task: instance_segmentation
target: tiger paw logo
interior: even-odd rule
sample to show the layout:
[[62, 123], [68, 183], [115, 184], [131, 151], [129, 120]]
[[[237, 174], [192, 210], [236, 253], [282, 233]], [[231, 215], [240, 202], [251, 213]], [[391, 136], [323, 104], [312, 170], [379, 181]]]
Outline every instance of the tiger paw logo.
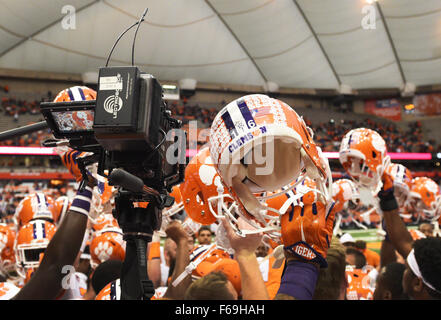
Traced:
[[210, 157], [207, 157], [204, 162], [204, 164], [200, 166], [199, 171], [199, 175], [201, 179], [201, 180], [206, 186], [210, 186], [213, 185], [217, 187], [221, 186], [221, 181], [219, 176]]
[[109, 259], [113, 252], [113, 247], [109, 246], [109, 243], [107, 242], [100, 242], [97, 247], [94, 251], [95, 255], [97, 256], [100, 261], [105, 261]]
[[3, 296], [7, 294], [10, 290], [10, 288], [6, 285], [2, 284], [0, 287], [0, 296]]

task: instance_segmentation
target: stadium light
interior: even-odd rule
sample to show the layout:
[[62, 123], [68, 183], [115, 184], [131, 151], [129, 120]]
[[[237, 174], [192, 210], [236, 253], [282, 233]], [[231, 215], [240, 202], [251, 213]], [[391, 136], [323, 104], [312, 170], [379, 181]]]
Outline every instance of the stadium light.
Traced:
[[170, 85], [166, 84], [161, 86], [163, 87], [161, 88], [165, 89], [169, 89], [173, 90], [177, 88], [176, 85]]
[[[55, 156], [59, 154], [57, 154], [54, 148], [44, 147], [22, 147], [16, 146], [12, 147], [6, 146], [0, 146], [0, 155], [51, 155]], [[388, 153], [392, 160], [432, 160], [432, 153]], [[322, 152], [328, 159], [339, 159], [339, 153], [337, 152]], [[192, 157], [197, 154], [198, 150], [194, 149], [186, 149], [186, 157]], [[441, 160], [441, 153], [437, 153], [437, 158]]]
[[25, 147], [15, 146], [11, 147], [7, 146], [0, 146], [0, 155], [59, 155], [55, 152], [54, 148], [44, 147]]

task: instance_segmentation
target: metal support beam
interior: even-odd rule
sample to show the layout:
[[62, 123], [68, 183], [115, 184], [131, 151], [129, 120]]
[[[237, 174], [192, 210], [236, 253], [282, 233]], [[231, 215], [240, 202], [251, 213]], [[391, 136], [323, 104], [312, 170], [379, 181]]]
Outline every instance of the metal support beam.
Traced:
[[[26, 36], [21, 40], [12, 46], [0, 53], [0, 58], [6, 54], [22, 44], [28, 40], [30, 40], [34, 37], [48, 29], [54, 25], [62, 21], [62, 20], [65, 16], [63, 15], [62, 17], [38, 30], [32, 34], [28, 36]], [[96, 0], [80, 8], [75, 11], [77, 13], [87, 8], [96, 3], [100, 2], [100, 0]]]
[[402, 66], [400, 61], [393, 41], [387, 24], [381, 9], [379, 2], [377, 0], [376, 5], [378, 10], [386, 32], [390, 45], [392, 49], [395, 60], [400, 72], [401, 78], [404, 85], [407, 81], [405, 75], [403, 71]]
[[317, 35], [310, 22], [306, 16], [304, 12], [298, 3], [297, 0], [293, 0], [294, 3], [297, 8], [302, 16], [305, 22], [308, 26], [325, 58], [327, 61], [339, 85], [343, 84], [342, 83], [330, 59], [322, 45]]
[[226, 22], [218, 12], [211, 4], [208, 0], [204, 0], [206, 3], [212, 10], [217, 16], [221, 21], [237, 42], [248, 57], [259, 73], [265, 82], [267, 82], [268, 81], [264, 74], [257, 64], [256, 62], [248, 51], [240, 40]]

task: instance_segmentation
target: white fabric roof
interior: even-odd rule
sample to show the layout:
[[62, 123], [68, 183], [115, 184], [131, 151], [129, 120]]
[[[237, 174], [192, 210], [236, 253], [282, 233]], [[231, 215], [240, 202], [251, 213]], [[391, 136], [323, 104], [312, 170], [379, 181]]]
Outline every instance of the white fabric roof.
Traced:
[[[104, 65], [109, 51], [119, 34], [138, 19], [146, 7], [150, 9], [137, 35], [135, 63], [161, 80], [195, 79], [200, 82], [262, 85], [267, 81], [276, 82], [280, 87], [297, 88], [336, 89], [343, 83], [355, 89], [374, 88], [400, 88], [406, 82], [421, 85], [441, 84], [441, 0], [380, 0], [372, 5], [375, 10], [375, 29], [363, 30], [361, 23], [365, 15], [361, 12], [368, 0], [128, 0], [0, 0], [0, 68], [6, 68], [71, 73], [94, 71]], [[130, 31], [121, 41], [112, 56], [111, 65], [129, 64], [131, 59], [131, 47], [134, 31]], [[67, 4], [76, 8], [76, 30], [62, 29], [62, 8]]]

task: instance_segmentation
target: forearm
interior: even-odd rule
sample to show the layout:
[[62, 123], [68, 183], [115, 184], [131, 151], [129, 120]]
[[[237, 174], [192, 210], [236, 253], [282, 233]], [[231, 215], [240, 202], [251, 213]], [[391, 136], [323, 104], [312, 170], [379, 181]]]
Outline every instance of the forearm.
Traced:
[[395, 248], [391, 241], [389, 240], [383, 240], [381, 245], [380, 260], [380, 269], [390, 263], [395, 262], [396, 262], [397, 258], [395, 252]]
[[261, 274], [256, 256], [253, 252], [242, 252], [240, 251], [236, 253], [235, 258], [239, 265], [241, 277], [242, 296], [243, 300], [269, 300], [269, 295]]
[[180, 275], [184, 272], [186, 267], [190, 262], [188, 244], [188, 238], [182, 238], [177, 243], [177, 248], [175, 260], [175, 265], [170, 284], [164, 297], [175, 299], [183, 299], [187, 289], [191, 284], [192, 280], [190, 275], [186, 276], [175, 288], [172, 284]]
[[389, 238], [392, 244], [401, 255], [406, 258], [409, 253], [412, 249], [413, 240], [411, 235], [407, 229], [404, 223], [399, 215], [398, 210], [393, 210], [391, 211], [387, 211], [383, 213], [385, 223], [385, 227]]
[[312, 300], [317, 282], [319, 271], [318, 265], [292, 259], [287, 261], [285, 270], [282, 276], [281, 283], [276, 299], [286, 299], [290, 297], [294, 299], [305, 300]]
[[386, 191], [380, 191], [378, 194], [380, 207], [383, 212], [383, 217], [387, 234], [390, 240], [397, 251], [405, 258], [406, 258], [409, 253], [412, 249], [413, 240], [404, 223], [399, 215], [398, 204], [395, 198], [393, 188]]
[[152, 242], [150, 243], [149, 244], [148, 265], [148, 275], [149, 279], [153, 282], [154, 288], [155, 288], [159, 287], [161, 278], [160, 259], [160, 243], [158, 242]]
[[[91, 198], [91, 194], [86, 190], [82, 193], [78, 193], [73, 202], [71, 208], [46, 249], [41, 263], [34, 275], [30, 280], [17, 295], [14, 299], [55, 299], [62, 288], [62, 284], [63, 278], [67, 276], [67, 273], [62, 273], [63, 267], [68, 265], [72, 266], [77, 256], [83, 240], [87, 224], [88, 218], [87, 214], [90, 208], [90, 202], [88, 207], [86, 198]], [[75, 199], [82, 199], [75, 203], [81, 203], [79, 210], [74, 207]]]

